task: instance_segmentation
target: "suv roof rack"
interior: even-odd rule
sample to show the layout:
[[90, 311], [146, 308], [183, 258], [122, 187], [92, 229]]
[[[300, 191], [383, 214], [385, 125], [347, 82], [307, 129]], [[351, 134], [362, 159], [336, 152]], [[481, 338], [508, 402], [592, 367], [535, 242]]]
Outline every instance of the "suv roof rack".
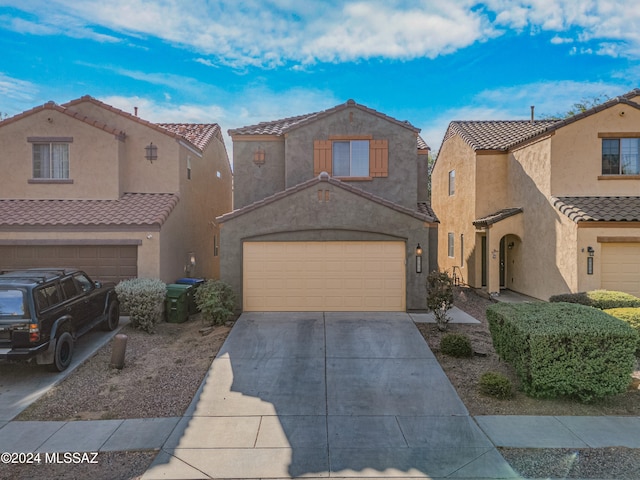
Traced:
[[26, 269], [20, 269], [4, 270], [0, 271], [0, 274], [6, 278], [14, 280], [26, 280], [38, 282], [44, 282], [55, 278], [61, 276], [75, 272], [78, 269], [52, 268], [28, 268]]

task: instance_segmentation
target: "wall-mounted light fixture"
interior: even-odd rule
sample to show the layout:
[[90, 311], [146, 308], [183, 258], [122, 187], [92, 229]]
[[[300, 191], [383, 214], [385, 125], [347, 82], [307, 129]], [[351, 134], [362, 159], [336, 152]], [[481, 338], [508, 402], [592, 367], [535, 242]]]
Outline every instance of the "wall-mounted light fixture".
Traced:
[[510, 242], [509, 244], [508, 242], [507, 248], [510, 250], [514, 248], [515, 244], [514, 242]]
[[587, 260], [587, 274], [589, 275], [593, 275], [593, 263], [595, 252], [594, 248], [588, 245], [587, 250], [588, 255]]
[[416, 273], [422, 273], [422, 258], [423, 252], [422, 248], [419, 243], [418, 244], [415, 251], [416, 259]]
[[191, 275], [192, 272], [196, 265], [196, 256], [194, 252], [188, 252], [186, 256], [186, 258], [185, 271], [187, 275]]
[[150, 144], [145, 147], [145, 158], [151, 162], [152, 164], [153, 160], [157, 160], [157, 146], [155, 145], [151, 142]]
[[254, 158], [253, 160], [256, 165], [260, 166], [264, 164], [265, 163], [266, 153], [264, 149], [265, 148], [259, 147], [254, 152]]

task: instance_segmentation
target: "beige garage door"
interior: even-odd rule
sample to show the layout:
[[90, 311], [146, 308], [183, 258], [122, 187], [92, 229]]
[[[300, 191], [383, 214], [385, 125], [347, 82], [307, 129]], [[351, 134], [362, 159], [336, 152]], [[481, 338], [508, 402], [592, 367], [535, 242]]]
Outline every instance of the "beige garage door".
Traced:
[[405, 311], [405, 246], [403, 242], [245, 242], [244, 246], [243, 273], [243, 310], [248, 311]]
[[13, 245], [11, 246], [0, 246], [0, 270], [21, 268], [58, 267], [72, 267], [84, 270], [95, 280], [116, 282], [120, 280], [137, 276], [137, 245]]
[[602, 243], [602, 279], [601, 284], [603, 289], [623, 291], [640, 297], [640, 244], [636, 243]]

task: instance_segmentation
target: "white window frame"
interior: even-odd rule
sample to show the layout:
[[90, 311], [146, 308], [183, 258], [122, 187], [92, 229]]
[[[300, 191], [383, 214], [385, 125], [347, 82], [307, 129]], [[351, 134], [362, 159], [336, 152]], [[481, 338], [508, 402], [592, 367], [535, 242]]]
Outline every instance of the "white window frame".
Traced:
[[[70, 153], [69, 142], [59, 141], [32, 141], [32, 178], [40, 180], [68, 180], [70, 177]], [[49, 158], [42, 158], [36, 159], [37, 151], [40, 157], [46, 152]], [[63, 156], [60, 159], [56, 159], [56, 151]], [[36, 168], [36, 162], [40, 162], [39, 169]]]
[[451, 258], [455, 258], [455, 236], [453, 232], [449, 232], [448, 235], [448, 257]]
[[[370, 147], [370, 140], [334, 140], [332, 143], [332, 171], [334, 176], [339, 177], [369, 177]], [[344, 165], [336, 165], [336, 161], [340, 161], [339, 156], [336, 152], [336, 148], [343, 148], [347, 144], [349, 149], [348, 169], [348, 173], [342, 172], [341, 173], [340, 168], [344, 168]], [[364, 154], [361, 159], [362, 165], [353, 165], [358, 160], [354, 158], [354, 152], [357, 156], [358, 147], [364, 147], [359, 153]], [[356, 152], [353, 151], [355, 147]], [[358, 170], [359, 167], [362, 171]]]

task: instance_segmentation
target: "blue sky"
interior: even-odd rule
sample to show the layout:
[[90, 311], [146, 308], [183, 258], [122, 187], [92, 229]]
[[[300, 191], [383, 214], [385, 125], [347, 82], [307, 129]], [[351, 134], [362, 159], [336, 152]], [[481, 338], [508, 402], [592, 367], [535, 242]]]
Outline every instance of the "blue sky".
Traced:
[[215, 122], [227, 129], [330, 108], [351, 99], [423, 129], [421, 135], [437, 151], [450, 120], [529, 119], [531, 104], [539, 116], [564, 112], [581, 99], [613, 97], [640, 86], [640, 10], [634, 0], [490, 0], [481, 3], [468, 0], [372, 0], [362, 1], [238, 0], [0, 0], [0, 111], [12, 115], [52, 100], [60, 104], [87, 94], [132, 113], [136, 105], [142, 118], [155, 122]]

